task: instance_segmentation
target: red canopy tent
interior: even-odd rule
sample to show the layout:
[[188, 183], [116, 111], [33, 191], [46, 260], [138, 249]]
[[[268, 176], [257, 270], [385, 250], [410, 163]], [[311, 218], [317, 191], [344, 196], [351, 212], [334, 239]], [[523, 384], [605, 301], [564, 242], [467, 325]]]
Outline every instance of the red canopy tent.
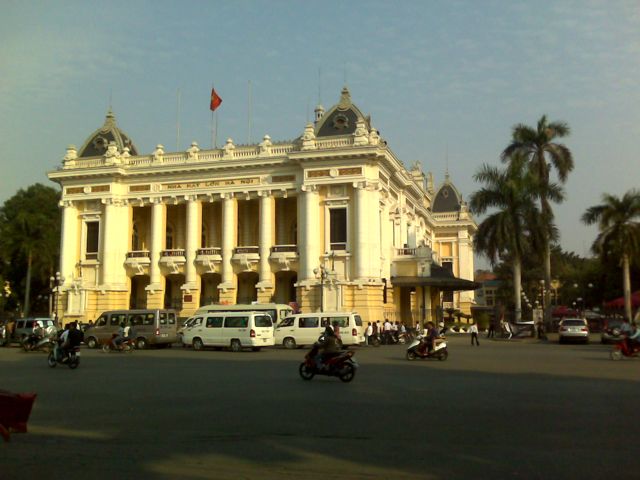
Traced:
[[[609, 308], [613, 309], [618, 308], [624, 308], [624, 297], [620, 297], [605, 303], [605, 308]], [[640, 307], [640, 290], [639, 290], [631, 294], [631, 299], [632, 309]]]
[[578, 316], [578, 312], [576, 310], [572, 309], [567, 306], [562, 305], [555, 307], [552, 311], [552, 316], [555, 317], [576, 317]]

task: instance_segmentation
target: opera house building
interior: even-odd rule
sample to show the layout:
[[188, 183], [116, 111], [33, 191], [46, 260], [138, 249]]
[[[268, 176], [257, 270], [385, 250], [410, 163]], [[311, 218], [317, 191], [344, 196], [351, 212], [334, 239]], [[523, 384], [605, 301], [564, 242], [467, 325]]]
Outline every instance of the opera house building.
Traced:
[[301, 311], [357, 311], [367, 321], [388, 319], [412, 323], [435, 319], [438, 308], [455, 308], [468, 313], [473, 300], [473, 239], [477, 226], [460, 194], [447, 176], [435, 186], [432, 174], [424, 174], [418, 162], [407, 169], [363, 113], [352, 103], [349, 91], [344, 88], [338, 104], [326, 111], [319, 105], [315, 111], [315, 122], [307, 124], [294, 142], [273, 142], [267, 134], [259, 144], [237, 145], [229, 138], [221, 149], [201, 149], [195, 141], [186, 151], [168, 152], [159, 144], [151, 154], [139, 154], [131, 138], [119, 128], [110, 109], [103, 126], [90, 135], [79, 150], [70, 144], [60, 166], [47, 176], [61, 186], [62, 227], [60, 269], [63, 279], [58, 291], [58, 309], [63, 322], [95, 320], [103, 310], [135, 308], [176, 308], [184, 318], [204, 304], [269, 303], [295, 303]]

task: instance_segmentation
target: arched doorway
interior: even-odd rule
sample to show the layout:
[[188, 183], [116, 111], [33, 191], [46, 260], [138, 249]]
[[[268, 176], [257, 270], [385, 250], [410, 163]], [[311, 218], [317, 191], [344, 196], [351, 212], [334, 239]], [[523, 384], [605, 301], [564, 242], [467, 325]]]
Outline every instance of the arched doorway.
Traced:
[[215, 304], [219, 303], [220, 298], [219, 293], [218, 286], [221, 282], [221, 275], [217, 273], [208, 273], [201, 276], [201, 285], [200, 306]]
[[148, 275], [138, 275], [131, 277], [131, 285], [129, 297], [129, 309], [143, 309], [147, 308], [147, 295], [146, 288], [149, 284], [150, 280]]
[[256, 284], [258, 283], [259, 277], [258, 273], [254, 272], [243, 272], [238, 275], [238, 286], [236, 303], [241, 304], [249, 304], [252, 302], [257, 300], [257, 295]]
[[297, 272], [291, 271], [280, 271], [275, 274], [275, 291], [273, 297], [274, 303], [285, 304], [297, 301], [295, 284], [297, 281]]
[[182, 310], [182, 292], [181, 287], [185, 282], [185, 277], [181, 274], [174, 275], [170, 275], [165, 278], [164, 308], [178, 310], [178, 311]]

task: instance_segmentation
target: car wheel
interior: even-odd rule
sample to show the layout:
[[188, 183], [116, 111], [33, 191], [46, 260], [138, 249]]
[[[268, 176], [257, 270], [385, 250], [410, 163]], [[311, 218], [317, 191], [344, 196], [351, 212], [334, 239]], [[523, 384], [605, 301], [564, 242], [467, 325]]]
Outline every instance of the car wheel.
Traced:
[[97, 348], [98, 344], [97, 339], [94, 337], [89, 337], [86, 341], [86, 343], [87, 347], [92, 349]]
[[302, 379], [306, 380], [310, 380], [315, 376], [315, 372], [313, 368], [309, 367], [305, 362], [302, 362], [299, 367], [299, 373]]
[[141, 337], [136, 340], [136, 348], [142, 350], [148, 348], [148, 343], [146, 339], [142, 337]]
[[295, 349], [297, 346], [295, 341], [296, 340], [290, 337], [286, 337], [283, 342], [283, 346], [288, 349]]
[[202, 341], [200, 338], [194, 338], [192, 344], [194, 350], [202, 350], [204, 346], [203, 342]]
[[348, 383], [348, 382], [352, 381], [355, 375], [355, 369], [352, 364], [347, 363], [343, 368], [340, 373], [339, 377], [342, 382]]
[[240, 341], [236, 339], [235, 339], [231, 341], [230, 346], [231, 351], [236, 353], [241, 351], [242, 350], [242, 346]]

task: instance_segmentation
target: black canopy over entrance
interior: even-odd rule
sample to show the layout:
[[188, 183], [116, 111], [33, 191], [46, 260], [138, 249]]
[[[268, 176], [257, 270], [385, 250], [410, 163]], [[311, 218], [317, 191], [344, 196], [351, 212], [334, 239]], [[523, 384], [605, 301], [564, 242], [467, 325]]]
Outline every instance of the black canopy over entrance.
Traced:
[[436, 265], [432, 265], [431, 270], [431, 275], [427, 277], [415, 276], [403, 276], [391, 277], [391, 282], [393, 286], [404, 287], [408, 287], [427, 286], [434, 287], [442, 291], [453, 291], [474, 290], [480, 288], [480, 284], [472, 281], [455, 277], [449, 269]]

